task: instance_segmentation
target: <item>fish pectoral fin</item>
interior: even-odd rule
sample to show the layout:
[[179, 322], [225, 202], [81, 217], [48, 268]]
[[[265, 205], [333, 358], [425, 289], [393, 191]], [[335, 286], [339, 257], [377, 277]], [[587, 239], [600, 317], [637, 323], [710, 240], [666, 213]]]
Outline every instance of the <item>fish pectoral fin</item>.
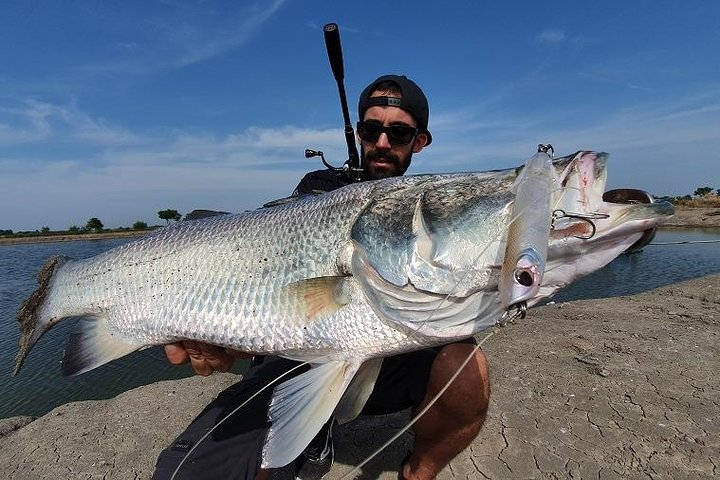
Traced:
[[106, 318], [93, 316], [81, 318], [69, 339], [65, 349], [62, 364], [62, 372], [65, 376], [81, 374], [140, 349], [146, 345], [130, 342], [116, 337], [110, 329]]
[[366, 361], [361, 365], [344, 394], [335, 410], [334, 415], [339, 424], [343, 424], [352, 420], [358, 416], [361, 412], [373, 390], [383, 362], [383, 358], [375, 358]]
[[270, 404], [268, 415], [271, 426], [267, 433], [262, 452], [262, 468], [278, 468], [286, 465], [295, 460], [329, 419], [361, 364], [345, 361], [332, 361], [315, 366], [308, 371], [277, 386], [274, 391]]
[[312, 320], [320, 316], [332, 314], [350, 302], [343, 289], [347, 276], [327, 276], [312, 278], [292, 283], [285, 287], [287, 291], [301, 306], [308, 320]]

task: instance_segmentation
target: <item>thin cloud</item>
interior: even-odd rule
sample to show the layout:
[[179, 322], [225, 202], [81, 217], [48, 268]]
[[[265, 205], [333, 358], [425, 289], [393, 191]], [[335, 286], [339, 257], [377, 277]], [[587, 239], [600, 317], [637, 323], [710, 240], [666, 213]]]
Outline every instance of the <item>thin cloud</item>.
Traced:
[[711, 105], [703, 106], [697, 108], [693, 108], [679, 111], [668, 114], [663, 117], [664, 120], [669, 120], [685, 118], [690, 117], [694, 117], [700, 115], [711, 113], [720, 112], [720, 104]]
[[275, 0], [268, 5], [258, 4], [251, 7], [237, 15], [238, 22], [216, 32], [210, 32], [206, 29], [201, 30], [192, 25], [187, 24], [179, 30], [172, 26], [166, 32], [165, 38], [171, 40], [171, 44], [177, 47], [178, 56], [171, 62], [174, 67], [180, 67], [204, 61], [224, 53], [243, 44], [256, 33], [257, 29], [273, 16], [284, 4], [286, 0]]
[[0, 108], [0, 146], [24, 144], [29, 144], [42, 141], [59, 140], [66, 144], [73, 142], [95, 145], [126, 145], [136, 143], [138, 139], [134, 134], [123, 128], [111, 125], [101, 119], [92, 117], [88, 114], [80, 110], [74, 102], [67, 105], [54, 104], [31, 99], [27, 99], [18, 106]]
[[575, 73], [575, 78], [581, 81], [585, 80], [617, 86], [631, 90], [635, 90], [647, 93], [652, 93], [653, 89], [628, 80], [629, 71], [618, 69], [614, 67], [605, 68], [596, 66], [592, 71], [580, 71]]
[[211, 9], [203, 9], [201, 14], [192, 7], [181, 3], [171, 5], [176, 11], [174, 17], [166, 13], [161, 17], [151, 17], [144, 20], [145, 28], [137, 32], [138, 37], [131, 41], [121, 40], [114, 43], [114, 61], [90, 63], [78, 68], [84, 74], [102, 74], [120, 73], [134, 75], [143, 74], [167, 69], [180, 68], [205, 61], [224, 54], [241, 46], [253, 37], [264, 24], [283, 7], [287, 0], [275, 0], [271, 2], [237, 3], [242, 7], [229, 14], [226, 9], [215, 11]]
[[556, 44], [564, 42], [566, 40], [566, 36], [564, 32], [560, 30], [554, 29], [547, 29], [539, 33], [537, 37], [537, 41], [542, 44]]

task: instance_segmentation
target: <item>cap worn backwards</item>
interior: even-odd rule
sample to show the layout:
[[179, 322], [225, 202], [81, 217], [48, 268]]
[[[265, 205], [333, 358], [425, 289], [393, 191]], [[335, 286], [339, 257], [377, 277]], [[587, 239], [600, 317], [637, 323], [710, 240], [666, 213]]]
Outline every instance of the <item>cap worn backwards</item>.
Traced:
[[[386, 75], [378, 78], [367, 87], [363, 91], [360, 96], [358, 109], [359, 113], [359, 119], [362, 120], [367, 109], [372, 106], [395, 106], [401, 108], [411, 114], [415, 119], [418, 124], [418, 129], [427, 135], [428, 140], [426, 146], [431, 143], [432, 137], [428, 129], [429, 109], [427, 98], [419, 87], [411, 80], [405, 76], [395, 75]], [[401, 92], [401, 98], [382, 96], [371, 97], [377, 86], [384, 82], [391, 82], [397, 84]]]

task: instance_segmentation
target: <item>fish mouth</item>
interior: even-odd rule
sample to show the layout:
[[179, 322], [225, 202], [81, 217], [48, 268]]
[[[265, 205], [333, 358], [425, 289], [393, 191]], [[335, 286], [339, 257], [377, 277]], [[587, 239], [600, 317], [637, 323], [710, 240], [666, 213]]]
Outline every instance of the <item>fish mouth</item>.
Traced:
[[579, 152], [574, 155], [560, 159], [554, 163], [559, 174], [560, 186], [554, 207], [547, 263], [540, 294], [529, 305], [540, 299], [553, 293], [576, 279], [601, 268], [619, 255], [627, 251], [637, 251], [649, 243], [654, 236], [658, 225], [667, 220], [675, 211], [669, 202], [657, 202], [645, 191], [634, 189], [620, 189], [605, 191], [607, 175], [606, 164], [607, 154], [591, 152]]
[[[672, 205], [667, 202], [656, 202], [648, 192], [638, 189], [624, 188], [605, 191], [607, 179], [607, 153], [579, 152], [557, 163], [561, 188], [557, 201], [554, 217], [567, 217], [574, 226], [576, 238], [607, 237], [639, 235], [637, 239], [627, 247], [629, 251], [637, 251], [651, 242], [657, 230], [657, 225], [662, 223], [674, 213]], [[577, 234], [578, 229], [584, 232]]]

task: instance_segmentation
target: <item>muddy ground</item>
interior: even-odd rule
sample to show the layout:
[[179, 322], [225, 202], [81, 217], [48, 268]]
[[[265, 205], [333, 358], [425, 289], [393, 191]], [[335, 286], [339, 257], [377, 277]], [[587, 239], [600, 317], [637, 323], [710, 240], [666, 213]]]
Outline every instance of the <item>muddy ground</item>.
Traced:
[[[720, 276], [711, 276], [628, 297], [570, 302], [531, 309], [526, 319], [496, 331], [484, 346], [491, 365], [492, 393], [489, 418], [477, 440], [440, 475], [440, 479], [515, 478], [643, 479], [688, 478], [710, 478], [720, 473]], [[69, 403], [38, 419], [17, 418], [0, 421], [0, 477], [18, 479], [149, 479], [157, 455], [220, 390], [237, 380], [231, 373], [162, 382], [132, 390], [110, 400]], [[340, 478], [405, 423], [407, 414], [385, 417], [366, 417], [337, 429], [336, 464], [329, 478]], [[412, 439], [408, 433], [352, 478], [397, 478], [396, 470]]]

